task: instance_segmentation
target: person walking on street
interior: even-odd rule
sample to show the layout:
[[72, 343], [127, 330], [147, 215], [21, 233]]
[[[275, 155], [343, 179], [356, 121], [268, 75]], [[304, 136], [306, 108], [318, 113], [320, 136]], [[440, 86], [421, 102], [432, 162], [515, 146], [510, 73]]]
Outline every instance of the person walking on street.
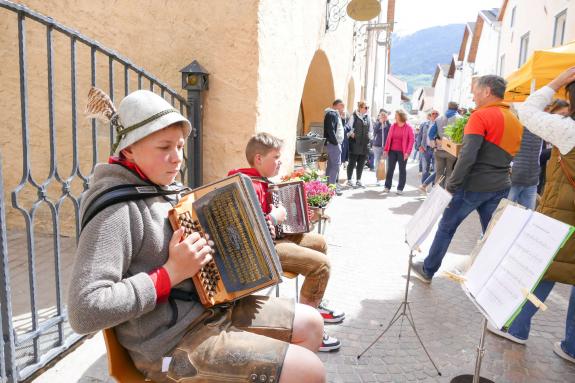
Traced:
[[[574, 170], [575, 166], [575, 67], [571, 67], [548, 84], [532, 94], [519, 108], [519, 117], [527, 129], [553, 145], [548, 171], [547, 186], [536, 211], [571, 225], [575, 225], [575, 211], [573, 203], [575, 196]], [[565, 360], [575, 364], [575, 285], [575, 238], [571, 236], [556, 255], [551, 265], [533, 293], [540, 301], [545, 301], [557, 281], [572, 286], [568, 305], [564, 340], [554, 343], [553, 351]], [[538, 310], [529, 300], [523, 307], [507, 331], [488, 326], [488, 331], [520, 344], [526, 343], [530, 332], [532, 318]], [[545, 106], [550, 103], [555, 93], [565, 86], [571, 103], [567, 118], [559, 114], [552, 114], [544, 111]]]
[[454, 123], [459, 119], [462, 118], [458, 111], [458, 104], [452, 101], [448, 103], [448, 109], [445, 114], [436, 119], [434, 125], [430, 130], [430, 136], [434, 143], [436, 149], [435, 152], [435, 168], [438, 178], [444, 177], [442, 184], [443, 187], [450, 177], [457, 157], [455, 157], [443, 149], [442, 150], [441, 141], [444, 136], [445, 127]]
[[421, 183], [424, 184], [426, 179], [429, 177], [431, 172], [434, 167], [434, 156], [432, 144], [432, 141], [429, 137], [429, 132], [433, 126], [438, 115], [438, 111], [432, 110], [428, 115], [428, 120], [422, 124], [421, 123], [420, 130], [419, 141], [415, 144], [421, 154], [421, 160], [422, 172]]
[[540, 170], [539, 159], [542, 141], [539, 137], [527, 130], [524, 129], [520, 150], [513, 160], [511, 175], [511, 188], [509, 192], [508, 199], [521, 205], [529, 209], [534, 210], [536, 205], [537, 187], [539, 180], [539, 174]]
[[504, 78], [493, 75], [487, 75], [478, 78], [472, 91], [477, 108], [471, 115], [464, 129], [463, 146], [454, 170], [446, 184], [446, 190], [454, 196], [443, 214], [428, 255], [423, 262], [413, 263], [412, 268], [415, 276], [427, 283], [431, 283], [433, 275], [438, 271], [452, 239], [459, 225], [474, 210], [478, 211], [483, 232], [485, 231], [495, 209], [501, 200], [507, 196], [511, 185], [509, 170], [510, 162], [519, 150], [523, 131], [522, 125], [510, 109], [509, 105], [503, 102], [506, 85]]
[[354, 169], [356, 169], [356, 187], [364, 187], [361, 181], [362, 174], [369, 152], [368, 145], [373, 136], [373, 127], [371, 123], [371, 119], [368, 113], [368, 107], [365, 101], [359, 101], [357, 110], [353, 113], [348, 122], [350, 130], [348, 134], [349, 140], [349, 163], [347, 169], [347, 186], [353, 187], [352, 178]]
[[[372, 147], [374, 155], [374, 168], [378, 169], [377, 168], [378, 164], [382, 157], [386, 139], [390, 128], [390, 124], [388, 120], [387, 112], [383, 111], [379, 113], [378, 120], [374, 127], [374, 135]], [[381, 186], [381, 182], [379, 179], [377, 182], [377, 186]]]
[[331, 108], [325, 109], [324, 116], [324, 137], [326, 140], [328, 158], [326, 172], [328, 179], [328, 183], [331, 185], [336, 185], [336, 194], [342, 194], [338, 187], [338, 177], [341, 164], [342, 144], [344, 137], [344, 130], [340, 113], [344, 111], [344, 104], [340, 99], [336, 99], [333, 103]]
[[391, 188], [396, 164], [399, 164], [399, 181], [396, 193], [402, 195], [406, 180], [406, 169], [407, 161], [414, 145], [414, 137], [413, 128], [407, 122], [407, 114], [401, 110], [395, 112], [395, 118], [396, 122], [390, 127], [390, 131], [384, 149], [384, 158], [388, 158], [388, 166], [384, 192], [389, 192]]

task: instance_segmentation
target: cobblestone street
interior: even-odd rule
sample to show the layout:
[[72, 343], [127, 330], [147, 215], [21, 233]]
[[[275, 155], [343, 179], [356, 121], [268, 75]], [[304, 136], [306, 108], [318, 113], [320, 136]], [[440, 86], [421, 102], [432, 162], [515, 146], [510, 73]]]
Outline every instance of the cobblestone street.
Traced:
[[[415, 187], [417, 172], [414, 162], [410, 161], [408, 167], [408, 185], [403, 196], [382, 193], [383, 187], [375, 187], [375, 173], [366, 171], [363, 178], [368, 188], [349, 190], [333, 201], [327, 212], [331, 220], [326, 229], [332, 263], [332, 277], [326, 294], [331, 306], [346, 311], [347, 317], [343, 324], [328, 326], [329, 333], [341, 339], [343, 345], [340, 351], [320, 355], [329, 373], [329, 382], [448, 382], [456, 375], [473, 372], [476, 346], [479, 340], [481, 327], [481, 316], [456, 283], [440, 276], [429, 286], [412, 279], [409, 287], [409, 298], [417, 330], [442, 374], [438, 376], [407, 322], [397, 323], [358, 362], [356, 356], [376, 338], [391, 319], [403, 298], [408, 258], [408, 247], [403, 243], [404, 227], [423, 199]], [[486, 338], [486, 351], [481, 374], [497, 382], [575, 382], [575, 367], [556, 356], [552, 350], [553, 342], [562, 339], [569, 289], [563, 285], [557, 285], [547, 301], [550, 310], [535, 316], [531, 337], [524, 347], [488, 334]], [[98, 334], [39, 378], [35, 382], [75, 381], [86, 382], [108, 382], [105, 351], [101, 334]], [[447, 270], [459, 267], [465, 262], [480, 233], [478, 218], [474, 212], [464, 223], [456, 235], [443, 266]], [[293, 280], [281, 285], [281, 296], [294, 295]]]

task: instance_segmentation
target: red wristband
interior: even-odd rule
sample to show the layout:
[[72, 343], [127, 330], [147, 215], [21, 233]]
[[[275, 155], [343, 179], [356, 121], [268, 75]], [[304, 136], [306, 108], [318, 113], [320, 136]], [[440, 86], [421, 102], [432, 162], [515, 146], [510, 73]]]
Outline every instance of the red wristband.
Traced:
[[156, 303], [161, 303], [166, 302], [170, 294], [171, 288], [171, 283], [169, 275], [167, 271], [162, 267], [161, 267], [148, 273], [153, 282], [156, 292]]

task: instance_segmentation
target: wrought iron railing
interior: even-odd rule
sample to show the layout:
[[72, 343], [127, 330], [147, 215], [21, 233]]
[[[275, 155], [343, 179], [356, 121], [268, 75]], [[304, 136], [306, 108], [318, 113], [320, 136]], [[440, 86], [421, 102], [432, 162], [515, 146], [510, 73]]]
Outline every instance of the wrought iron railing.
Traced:
[[[29, 310], [18, 319], [26, 324], [15, 329], [13, 307], [16, 294], [11, 283], [9, 249], [10, 235], [19, 230], [8, 227], [3, 179], [0, 163], [0, 270], [0, 324], [3, 336], [0, 340], [0, 376], [3, 382], [19, 382], [29, 377], [81, 338], [69, 328], [64, 300], [63, 275], [63, 246], [70, 252], [70, 239], [76, 243], [79, 233], [79, 202], [81, 193], [89, 187], [89, 180], [95, 166], [102, 158], [99, 154], [105, 149], [98, 146], [104, 129], [105, 141], [111, 146], [115, 133], [111, 127], [101, 126], [95, 121], [91, 121], [91, 156], [86, 156], [87, 148], [80, 146], [78, 139], [78, 85], [81, 80], [94, 86], [107, 81], [106, 90], [113, 100], [136, 89], [148, 88], [164, 97], [185, 115], [189, 114], [190, 106], [185, 99], [167, 85], [117, 53], [104, 47], [97, 42], [47, 17], [18, 4], [4, 0], [0, 0], [0, 8], [9, 11], [0, 14], [0, 18], [13, 17], [17, 27], [17, 50], [19, 74], [19, 102], [20, 106], [22, 173], [20, 182], [11, 190], [11, 209], [24, 221], [19, 236], [26, 262], [18, 267], [27, 267], [28, 290], [26, 299]], [[47, 177], [41, 180], [33, 174], [30, 116], [27, 33], [27, 25], [45, 28], [47, 81], [46, 87], [48, 114], [46, 159]], [[72, 153], [69, 173], [61, 170], [57, 153], [61, 147], [56, 140], [62, 124], [56, 124], [58, 95], [55, 89], [55, 60], [60, 52], [55, 46], [55, 37], [69, 41], [69, 76], [71, 108], [70, 125], [72, 143], [64, 149]], [[49, 282], [55, 297], [52, 306], [38, 310], [38, 281], [47, 284], [43, 279], [52, 278]], [[89, 49], [89, 78], [79, 78], [78, 48]], [[75, 236], [68, 238], [62, 234], [62, 220], [71, 220]], [[38, 233], [38, 210], [48, 208], [49, 216]], [[44, 275], [38, 270], [45, 257], [50, 257], [50, 278]], [[40, 239], [51, 244], [52, 251], [36, 251]], [[72, 203], [74, 214], [70, 216], [63, 213], [63, 205]], [[185, 184], [188, 177], [185, 160], [180, 177]], [[85, 160], [90, 157], [90, 166], [83, 171], [80, 162]], [[117, 80], [118, 69], [124, 79]], [[30, 190], [37, 194], [30, 199]], [[100, 76], [102, 66], [107, 67]], [[18, 299], [24, 298], [19, 292]], [[6, 132], [0, 134], [15, 134]]]

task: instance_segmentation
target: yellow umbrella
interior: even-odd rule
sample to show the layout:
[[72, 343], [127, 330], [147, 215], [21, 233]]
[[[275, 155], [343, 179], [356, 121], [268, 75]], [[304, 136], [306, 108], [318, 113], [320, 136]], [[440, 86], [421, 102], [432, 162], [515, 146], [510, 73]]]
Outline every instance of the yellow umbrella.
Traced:
[[[505, 96], [505, 101], [512, 102], [519, 102], [524, 101], [531, 92], [544, 86], [565, 70], [575, 65], [575, 40], [562, 46], [544, 50], [535, 51], [526, 63], [516, 71], [509, 75], [507, 79], [508, 84]], [[563, 97], [563, 92], [559, 92], [556, 96]]]

